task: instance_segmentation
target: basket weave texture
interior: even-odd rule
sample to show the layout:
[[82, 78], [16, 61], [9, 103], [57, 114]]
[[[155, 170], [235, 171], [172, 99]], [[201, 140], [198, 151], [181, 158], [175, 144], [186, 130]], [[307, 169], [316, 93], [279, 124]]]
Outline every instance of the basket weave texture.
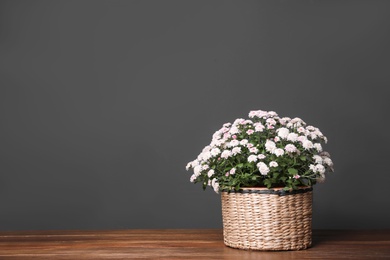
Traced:
[[241, 249], [264, 250], [298, 250], [310, 247], [312, 234], [312, 187], [306, 187], [292, 193], [284, 192], [280, 189], [269, 190], [265, 188], [245, 188], [240, 192], [221, 192], [223, 226], [224, 242], [227, 246]]

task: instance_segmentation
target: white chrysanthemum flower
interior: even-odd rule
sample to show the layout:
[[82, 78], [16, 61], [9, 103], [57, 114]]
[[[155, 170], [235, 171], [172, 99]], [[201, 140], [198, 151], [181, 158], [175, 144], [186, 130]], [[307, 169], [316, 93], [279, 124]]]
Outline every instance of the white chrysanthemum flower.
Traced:
[[284, 154], [284, 150], [280, 148], [276, 148], [278, 149], [275, 149], [273, 153], [278, 157], [283, 155]]
[[277, 122], [272, 118], [268, 118], [266, 121], [266, 122], [268, 125], [272, 125], [272, 126], [276, 125]]
[[307, 140], [303, 141], [302, 145], [306, 150], [310, 149], [314, 147], [312, 142], [310, 140]]
[[202, 170], [206, 170], [209, 169], [209, 165], [205, 164], [203, 165], [202, 166]]
[[265, 144], [265, 147], [267, 151], [273, 153], [273, 152], [276, 148], [276, 145], [273, 141], [267, 140]]
[[248, 115], [249, 118], [253, 118], [258, 115], [258, 111], [250, 111]]
[[267, 175], [270, 170], [267, 165], [263, 162], [259, 162], [257, 165], [257, 166], [259, 170], [262, 175]]
[[267, 157], [263, 154], [260, 154], [256, 157], [259, 157], [257, 158], [261, 160]]
[[324, 174], [326, 170], [324, 166], [322, 164], [319, 164], [315, 165], [315, 171], [321, 174]]
[[221, 152], [219, 148], [213, 148], [210, 152], [212, 156], [216, 156], [220, 154]]
[[314, 126], [310, 125], [305, 128], [310, 131], [315, 131], [316, 129]]
[[269, 111], [267, 114], [267, 116], [271, 117], [275, 117], [279, 115], [277, 113], [273, 111]]
[[206, 161], [212, 157], [211, 153], [209, 152], [203, 152], [201, 155], [201, 159], [205, 161]]
[[249, 147], [249, 151], [252, 153], [253, 153], [257, 154], [259, 150], [255, 147], [251, 147], [250, 149]]
[[232, 168], [232, 169], [228, 172], [232, 175], [236, 173], [236, 168]]
[[242, 125], [246, 120], [242, 118], [240, 118], [236, 119], [233, 123], [233, 126]]
[[234, 156], [241, 153], [241, 147], [234, 147], [232, 150], [232, 155], [234, 155]]
[[280, 118], [279, 121], [281, 125], [285, 125], [291, 121], [291, 118], [287, 117], [282, 117], [284, 118]]
[[293, 153], [297, 151], [297, 149], [295, 145], [291, 144], [287, 144], [284, 149], [285, 149], [285, 151], [289, 153]]
[[314, 172], [316, 171], [315, 165], [311, 164], [310, 163], [309, 168], [310, 170]]
[[315, 142], [314, 147], [318, 152], [322, 152], [322, 147], [320, 143], [316, 143]]
[[256, 155], [250, 155], [247, 160], [249, 161], [247, 162], [256, 162], [258, 159]]
[[254, 131], [253, 129], [249, 129], [245, 132], [249, 135], [251, 135], [255, 132]]
[[288, 131], [290, 130], [284, 127], [280, 128], [277, 130], [277, 132], [279, 137], [283, 139], [286, 139], [289, 133], [291, 133]]
[[255, 132], [263, 132], [263, 131], [265, 127], [264, 125], [259, 122], [258, 122], [254, 124], [255, 130]]
[[195, 181], [198, 176], [197, 177], [194, 173], [192, 176], [191, 174], [190, 181], [191, 182], [195, 182]]
[[303, 127], [298, 127], [297, 129], [298, 133], [305, 133], [306, 131], [307, 130]]
[[277, 167], [278, 165], [279, 164], [275, 161], [271, 161], [269, 164], [270, 167]]
[[244, 139], [240, 141], [240, 145], [246, 146], [244, 145], [248, 144], [248, 140], [246, 139]]
[[212, 169], [210, 169], [207, 174], [209, 178], [213, 176], [215, 173], [216, 172]]
[[292, 142], [296, 142], [298, 137], [298, 134], [296, 133], [289, 133], [287, 137], [287, 140]]
[[200, 175], [202, 170], [202, 166], [200, 165], [198, 165], [194, 167], [194, 173], [197, 177], [198, 176]]
[[234, 134], [236, 134], [240, 132], [238, 128], [236, 126], [232, 126], [229, 131], [229, 133], [233, 135]]
[[192, 162], [188, 162], [190, 163], [187, 163], [186, 168], [187, 171], [191, 168]]
[[302, 143], [307, 140], [308, 140], [306, 136], [302, 135], [301, 135], [297, 137], [297, 141], [301, 142]]
[[219, 191], [219, 184], [216, 178], [214, 178], [211, 183], [212, 186], [215, 192], [218, 193]]
[[333, 164], [332, 160], [328, 157], [323, 157], [323, 163], [331, 167], [333, 166]]
[[232, 155], [232, 152], [229, 150], [224, 150], [221, 155], [221, 158], [225, 158], [226, 159]]
[[234, 147], [239, 145], [240, 143], [241, 142], [235, 139], [231, 141], [230, 141], [227, 146], [230, 147]]
[[323, 160], [321, 156], [317, 155], [313, 155], [313, 157], [312, 157], [314, 160], [316, 164], [322, 164], [323, 162]]

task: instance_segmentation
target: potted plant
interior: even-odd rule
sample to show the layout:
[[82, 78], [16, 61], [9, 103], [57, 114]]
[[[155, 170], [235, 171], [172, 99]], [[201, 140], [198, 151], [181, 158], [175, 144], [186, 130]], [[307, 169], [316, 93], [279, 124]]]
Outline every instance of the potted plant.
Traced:
[[225, 123], [219, 130], [214, 133], [210, 144], [205, 147], [196, 159], [187, 164], [186, 169], [192, 169], [193, 173], [189, 180], [194, 183], [201, 183], [204, 189], [209, 186], [216, 192], [221, 194], [224, 241], [227, 246], [244, 249], [267, 250], [295, 250], [304, 249], [311, 246], [312, 201], [312, 186], [319, 182], [324, 182], [326, 172], [333, 171], [333, 163], [328, 152], [323, 151], [322, 145], [328, 140], [317, 127], [308, 125], [300, 118], [279, 117], [276, 112], [258, 110], [249, 112], [249, 119], [238, 118], [232, 123]]

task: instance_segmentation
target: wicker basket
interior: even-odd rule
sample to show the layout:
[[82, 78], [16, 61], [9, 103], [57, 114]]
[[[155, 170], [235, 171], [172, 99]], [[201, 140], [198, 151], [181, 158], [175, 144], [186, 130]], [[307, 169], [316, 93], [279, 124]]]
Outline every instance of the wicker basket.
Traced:
[[245, 188], [241, 191], [237, 192], [221, 192], [224, 244], [230, 247], [242, 249], [263, 250], [295, 250], [306, 249], [311, 245], [312, 227], [312, 187], [304, 187], [298, 190], [290, 192], [286, 192], [281, 189], [251, 188]]

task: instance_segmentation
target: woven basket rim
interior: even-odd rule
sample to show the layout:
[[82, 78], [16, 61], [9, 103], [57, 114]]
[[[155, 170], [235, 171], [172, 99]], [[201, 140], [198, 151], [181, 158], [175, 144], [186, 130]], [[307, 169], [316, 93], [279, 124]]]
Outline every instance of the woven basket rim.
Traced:
[[291, 195], [309, 192], [313, 190], [313, 186], [302, 186], [295, 190], [287, 190], [287, 191], [282, 187], [277, 187], [269, 189], [265, 187], [244, 187], [237, 191], [233, 190], [222, 190], [222, 192], [229, 193], [248, 193], [253, 194], [251, 193], [260, 194], [269, 194], [282, 196]]

